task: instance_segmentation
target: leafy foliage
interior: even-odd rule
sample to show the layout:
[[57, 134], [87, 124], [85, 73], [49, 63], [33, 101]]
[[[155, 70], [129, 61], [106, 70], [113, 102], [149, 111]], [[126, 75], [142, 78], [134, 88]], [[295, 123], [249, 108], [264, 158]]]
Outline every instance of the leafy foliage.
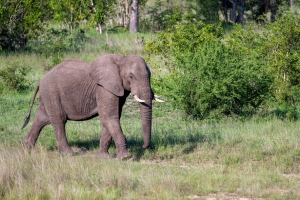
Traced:
[[[26, 90], [29, 89], [30, 84], [28, 80], [26, 78], [27, 73], [30, 71], [30, 67], [22, 65], [17, 62], [13, 63], [12, 63], [5, 68], [4, 69], [0, 69], [0, 81], [1, 85], [5, 86], [10, 90], [15, 90], [21, 92]], [[5, 88], [3, 87], [1, 88], [0, 89], [0, 93], [4, 92]]]
[[149, 54], [161, 54], [174, 66], [171, 75], [160, 79], [164, 81], [165, 87], [161, 89], [174, 100], [175, 106], [183, 108], [187, 114], [200, 119], [208, 118], [218, 118], [223, 115], [235, 114], [240, 115], [255, 113], [264, 103], [274, 106], [275, 112], [291, 119], [297, 119], [297, 110], [300, 100], [300, 55], [300, 18], [290, 13], [284, 13], [282, 17], [274, 23], [270, 24], [263, 30], [250, 23], [245, 27], [235, 25], [232, 31], [225, 35], [217, 28], [212, 25], [201, 24], [197, 26], [193, 24], [177, 25], [172, 31], [158, 34], [157, 39], [146, 44], [146, 49]]
[[178, 71], [174, 77], [174, 98], [179, 106], [183, 106], [187, 114], [191, 115], [200, 119], [209, 118], [217, 119], [225, 115], [231, 115], [233, 114], [242, 115], [254, 113], [255, 111], [267, 97], [270, 84], [270, 77], [267, 75], [260, 55], [254, 52], [247, 54], [243, 51], [238, 51], [230, 47], [226, 46], [219, 40], [215, 40], [205, 43], [198, 47], [196, 53], [187, 52], [176, 57]]
[[86, 40], [85, 32], [81, 29], [76, 29], [76, 30], [72, 32], [68, 29], [62, 28], [51, 28], [46, 30], [45, 30], [44, 34], [41, 34], [33, 44], [34, 45], [29, 46], [28, 48], [37, 53], [42, 54], [46, 58], [51, 57], [53, 65], [55, 65], [61, 62], [64, 57], [64, 52], [69, 51], [78, 52], [83, 45], [85, 40]]
[[174, 69], [170, 76], [161, 80], [166, 80], [165, 83], [164, 93], [172, 97], [175, 106], [184, 109], [187, 114], [193, 117], [202, 119], [209, 118], [220, 118], [225, 115], [242, 115], [254, 113], [270, 96], [269, 91], [272, 81], [272, 76], [267, 73], [266, 63], [260, 49], [264, 41], [264, 37], [254, 31], [246, 30], [238, 25], [228, 38], [223, 36], [220, 26], [207, 25], [201, 24], [197, 26], [193, 24], [187, 24], [185, 25], [178, 25], [173, 32], [159, 34], [157, 40], [151, 42], [146, 45], [147, 52], [156, 54], [161, 53], [169, 58], [174, 65]]
[[265, 44], [265, 54], [268, 61], [268, 67], [269, 73], [273, 74], [275, 79], [272, 88], [272, 92], [278, 101], [286, 106], [291, 108], [297, 106], [300, 101], [300, 34], [300, 18], [295, 16], [290, 13], [285, 13], [282, 18], [275, 22], [271, 24], [267, 27], [266, 34], [267, 40]]
[[167, 32], [162, 32], [157, 34], [157, 39], [149, 42], [145, 45], [146, 52], [154, 54], [161, 54], [164, 56], [170, 56], [183, 51], [195, 52], [198, 46], [199, 46], [205, 42], [208, 42], [217, 38], [221, 38], [223, 35], [223, 31], [220, 26], [208, 25], [200, 22], [193, 24], [178, 24], [173, 28], [169, 28]]
[[218, 13], [221, 7], [221, 1], [219, 0], [212, 0], [208, 1], [204, 0], [197, 0], [194, 2], [196, 2], [195, 6], [192, 7], [192, 9], [196, 11], [193, 17], [193, 18], [209, 23], [214, 23], [219, 21], [219, 13]]
[[185, 13], [184, 15], [183, 9], [179, 6], [181, 5], [171, 4], [171, 6], [169, 1], [167, 1], [167, 2], [159, 0], [155, 0], [154, 6], [150, 7], [146, 12], [148, 13], [149, 17], [150, 18], [142, 18], [141, 21], [140, 26], [145, 30], [157, 31], [164, 30], [175, 25], [183, 20]]
[[50, 6], [53, 12], [53, 19], [57, 21], [63, 22], [63, 23], [68, 29], [72, 29], [77, 28], [81, 20], [83, 20], [87, 18], [89, 14], [89, 7], [90, 1], [86, 0], [82, 0], [78, 1], [74, 0], [54, 0], [50, 1]]
[[17, 49], [26, 45], [29, 38], [33, 38], [37, 35], [38, 31], [42, 28], [42, 22], [47, 16], [49, 14], [47, 1], [31, 0], [0, 0], [0, 45], [2, 49]]
[[114, 1], [110, 1], [106, 0], [107, 1], [99, 0], [98, 1], [94, 1], [95, 5], [93, 15], [93, 20], [95, 23], [104, 24], [109, 17], [110, 15], [111, 17], [113, 9], [114, 3]]

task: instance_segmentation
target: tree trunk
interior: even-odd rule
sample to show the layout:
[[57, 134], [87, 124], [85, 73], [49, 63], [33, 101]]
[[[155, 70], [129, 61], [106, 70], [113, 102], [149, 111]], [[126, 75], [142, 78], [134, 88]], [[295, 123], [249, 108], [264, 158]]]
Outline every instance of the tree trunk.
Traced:
[[137, 33], [138, 31], [138, 20], [139, 22], [138, 15], [138, 0], [133, 0], [131, 1], [130, 12], [130, 28], [129, 26], [130, 33]]
[[244, 24], [244, 14], [245, 0], [239, 0], [238, 3], [238, 16], [236, 22], [242, 24]]
[[119, 9], [117, 14], [118, 20], [119, 25], [127, 28], [129, 23], [129, 19], [128, 21], [129, 15], [129, 10], [128, 1], [130, 0], [119, 0], [118, 3], [118, 9]]
[[223, 6], [223, 11], [224, 19], [225, 23], [228, 23], [228, 8], [226, 4]]
[[275, 18], [277, 10], [277, 7], [276, 0], [270, 0], [270, 7], [271, 13], [270, 20], [271, 22], [275, 22]]
[[265, 13], [266, 15], [269, 9], [269, 0], [265, 0], [264, 3], [265, 7], [264, 11], [264, 15]]
[[102, 33], [102, 27], [100, 23], [97, 23], [96, 30], [98, 30], [101, 35]]
[[290, 0], [290, 8], [292, 9], [294, 4], [294, 0]]
[[232, 4], [232, 7], [230, 11], [230, 22], [231, 20], [234, 24], [236, 20], [236, 4], [235, 0], [229, 2], [233, 3]]

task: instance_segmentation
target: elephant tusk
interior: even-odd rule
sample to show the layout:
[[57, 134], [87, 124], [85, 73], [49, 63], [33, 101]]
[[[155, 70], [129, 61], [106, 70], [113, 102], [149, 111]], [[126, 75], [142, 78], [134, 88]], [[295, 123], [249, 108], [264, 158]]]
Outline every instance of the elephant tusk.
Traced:
[[141, 103], [144, 103], [145, 101], [146, 100], [142, 100], [137, 97], [137, 95], [134, 95], [135, 100]]
[[159, 96], [154, 95], [154, 99], [153, 100], [157, 102], [161, 102], [159, 103], [166, 102], [157, 98]]
[[155, 98], [154, 97], [154, 101], [162, 103], [162, 102], [166, 102], [165, 101]]

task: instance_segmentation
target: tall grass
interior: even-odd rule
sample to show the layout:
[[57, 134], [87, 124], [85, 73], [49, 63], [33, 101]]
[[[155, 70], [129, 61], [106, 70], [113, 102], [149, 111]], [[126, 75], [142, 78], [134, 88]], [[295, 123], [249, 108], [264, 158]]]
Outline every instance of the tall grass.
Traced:
[[[129, 99], [125, 106], [121, 120], [123, 130], [127, 140], [129, 151], [135, 156], [131, 161], [121, 162], [114, 160], [100, 160], [96, 158], [102, 128], [98, 118], [82, 122], [67, 122], [67, 137], [72, 148], [76, 151], [83, 148], [87, 150], [85, 154], [71, 157], [59, 155], [53, 130], [51, 126], [47, 126], [41, 133], [34, 151], [28, 152], [23, 149], [21, 143], [32, 123], [32, 118], [25, 130], [20, 130], [23, 123], [23, 118], [27, 113], [32, 95], [32, 91], [23, 93], [11, 92], [0, 94], [0, 199], [194, 199], [204, 199], [208, 198], [223, 199], [236, 199], [240, 198], [257, 199], [300, 199], [300, 143], [299, 134], [300, 126], [299, 122], [284, 121], [274, 117], [267, 120], [255, 119], [249, 119], [245, 121], [230, 119], [217, 123], [208, 121], [195, 121], [184, 117], [180, 110], [174, 110], [168, 102], [161, 104], [153, 103], [153, 130], [151, 147], [147, 150], [142, 149], [143, 140], [141, 120], [137, 103]], [[32, 65], [32, 70], [26, 77], [33, 82], [32, 89], [37, 81], [45, 72], [41, 65], [44, 58], [24, 52], [23, 54], [14, 54], [0, 55], [2, 67], [9, 61], [21, 61]], [[92, 44], [86, 44], [84, 52], [78, 53], [69, 52], [65, 57], [76, 57], [83, 60], [91, 61], [101, 53], [101, 48], [95, 50]], [[123, 43], [127, 37], [113, 35], [119, 43], [119, 47], [124, 53], [133, 43], [136, 37], [131, 37], [130, 42]], [[109, 152], [114, 154], [116, 150], [113, 145]], [[35, 114], [36, 102], [33, 112]]]
[[[152, 147], [148, 150], [142, 150], [142, 136], [138, 105], [129, 101], [125, 106], [122, 121], [123, 130], [127, 138], [129, 150], [135, 156], [133, 160], [125, 162], [120, 162], [116, 160], [100, 160], [95, 157], [101, 133], [101, 127], [97, 118], [83, 122], [68, 122], [67, 127], [68, 138], [73, 149], [88, 148], [87, 154], [73, 157], [66, 157], [58, 155], [54, 133], [50, 126], [43, 130], [40, 137], [35, 151], [31, 152], [24, 151], [21, 146], [21, 141], [29, 129], [30, 125], [21, 132], [20, 127], [31, 95], [24, 94], [12, 96], [1, 96], [0, 139], [0, 195], [2, 199], [87, 199], [183, 199], [192, 196], [204, 197], [208, 195], [216, 197], [234, 197], [276, 199], [296, 199], [300, 197], [300, 187], [299, 170], [300, 162], [299, 139], [298, 135], [300, 127], [298, 122], [282, 121], [274, 118], [263, 122], [254, 119], [243, 122], [233, 120], [217, 123], [191, 121], [183, 119], [179, 111], [172, 111], [168, 104], [154, 104], [153, 134]], [[110, 152], [115, 154], [115, 148], [111, 147]]]

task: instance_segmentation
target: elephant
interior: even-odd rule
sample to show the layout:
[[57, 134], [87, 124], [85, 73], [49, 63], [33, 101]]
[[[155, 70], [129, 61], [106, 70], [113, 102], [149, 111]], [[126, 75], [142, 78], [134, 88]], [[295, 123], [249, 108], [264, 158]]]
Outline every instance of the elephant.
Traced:
[[54, 130], [57, 143], [58, 151], [63, 154], [74, 155], [74, 152], [69, 145], [66, 135], [65, 125], [68, 120], [77, 121], [87, 120], [99, 116], [102, 127], [102, 133], [100, 138], [99, 151], [96, 157], [103, 158], [112, 158], [108, 151], [113, 138], [117, 150], [116, 155], [117, 159], [122, 160], [128, 159], [132, 157], [126, 145], [126, 139], [122, 131], [120, 120], [122, 109], [129, 94], [133, 95], [135, 99], [139, 102], [142, 121], [142, 129], [144, 141], [143, 148], [149, 148], [151, 139], [152, 104], [152, 100], [162, 101], [155, 98], [150, 82], [150, 71], [145, 61], [142, 57], [132, 55], [128, 56], [113, 54], [99, 56], [94, 62], [90, 63], [75, 59], [68, 59], [54, 67], [41, 78], [36, 87], [30, 104], [30, 108], [23, 125], [22, 129], [28, 124], [33, 105], [38, 92], [39, 92], [39, 103], [32, 126], [23, 141], [23, 146], [27, 149], [33, 149], [42, 129], [47, 125], [51, 124]]

